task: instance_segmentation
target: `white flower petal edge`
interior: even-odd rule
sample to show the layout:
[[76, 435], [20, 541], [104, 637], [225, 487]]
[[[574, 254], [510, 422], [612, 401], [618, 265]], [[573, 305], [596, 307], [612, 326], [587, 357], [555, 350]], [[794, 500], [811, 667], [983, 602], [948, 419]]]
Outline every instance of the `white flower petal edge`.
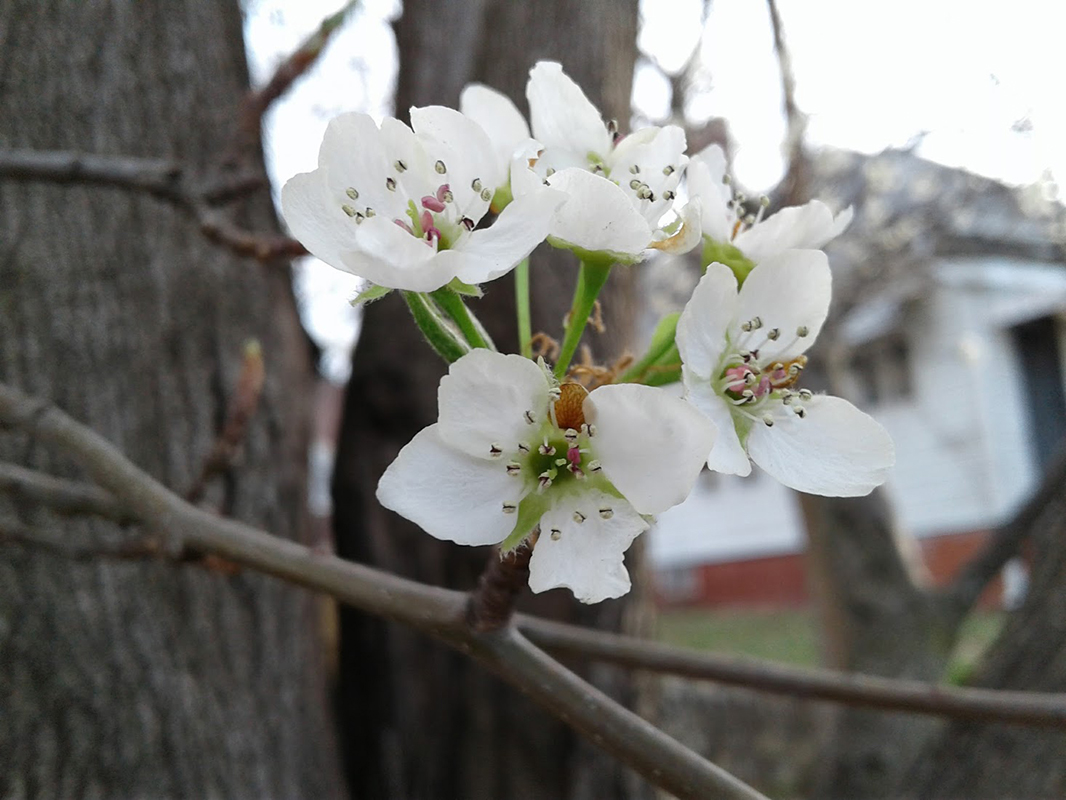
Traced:
[[646, 219], [639, 213], [625, 193], [612, 181], [578, 168], [567, 168], [556, 173], [548, 179], [551, 187], [566, 193], [567, 199], [557, 210], [551, 223], [551, 236], [566, 243], [586, 250], [612, 253], [631, 260], [637, 258], [652, 243], [653, 231]]
[[867, 495], [884, 481], [895, 461], [894, 446], [888, 433], [880, 424], [845, 400], [831, 396], [815, 396], [805, 404], [807, 413], [804, 418], [786, 417], [770, 428], [754, 425], [748, 440], [748, 450], [755, 463], [786, 486], [810, 494], [846, 497]]
[[515, 354], [504, 355], [481, 349], [476, 349], [452, 364], [447, 375], [442, 378], [438, 392], [440, 436], [453, 447], [478, 458], [495, 458], [493, 448], [509, 452], [530, 438], [530, 431], [545, 422], [549, 398], [549, 387], [544, 372], [531, 360]]
[[460, 111], [482, 127], [492, 143], [498, 163], [502, 171], [502, 180], [494, 188], [499, 188], [506, 183], [507, 172], [512, 156], [521, 143], [530, 138], [530, 128], [515, 105], [507, 96], [489, 87], [479, 84], [469, 84], [463, 90], [460, 96]]
[[583, 401], [585, 419], [596, 427], [597, 454], [607, 477], [637, 511], [643, 514], [658, 514], [682, 502], [691, 491], [703, 463], [715, 440], [716, 428], [708, 419], [684, 400], [668, 395], [656, 388], [632, 384], [600, 386]]
[[[561, 587], [569, 588], [582, 603], [594, 603], [624, 595], [630, 590], [631, 582], [624, 564], [624, 554], [637, 536], [648, 528], [648, 524], [626, 501], [595, 491], [568, 503], [555, 505], [541, 517], [541, 532], [530, 561], [529, 585], [534, 593]], [[609, 517], [602, 516], [599, 509], [609, 507], [613, 510]], [[574, 520], [575, 511], [585, 518], [580, 524]]]
[[514, 523], [513, 515], [504, 513], [502, 503], [509, 502], [517, 505], [526, 491], [520, 482], [514, 480], [494, 463], [467, 455], [455, 449], [440, 437], [440, 425], [434, 424], [421, 431], [402, 450], [380, 479], [376, 496], [383, 506], [409, 519], [436, 538], [467, 545], [485, 545], [499, 543], [509, 534]]
[[713, 372], [717, 369], [726, 345], [726, 334], [736, 317], [737, 297], [737, 281], [732, 271], [720, 264], [711, 264], [693, 292], [678, 321], [676, 336], [676, 343], [686, 368], [699, 378], [710, 380]]
[[732, 474], [744, 477], [751, 473], [751, 462], [745, 449], [740, 440], [728, 401], [716, 392], [708, 379], [694, 379], [684, 366], [683, 377], [687, 400], [710, 420], [716, 426], [718, 433], [716, 441], [706, 458], [707, 468], [725, 474]]
[[599, 112], [576, 83], [564, 73], [559, 62], [541, 61], [532, 68], [526, 91], [529, 104], [533, 136], [547, 147], [565, 149], [579, 154], [583, 157], [590, 153], [603, 157], [607, 155], [612, 145], [611, 138]]

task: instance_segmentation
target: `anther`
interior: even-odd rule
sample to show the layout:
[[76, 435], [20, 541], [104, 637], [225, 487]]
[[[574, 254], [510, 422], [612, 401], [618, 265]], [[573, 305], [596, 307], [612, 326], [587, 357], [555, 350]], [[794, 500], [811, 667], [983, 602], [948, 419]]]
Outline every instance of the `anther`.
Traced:
[[601, 471], [602, 467], [601, 462], [597, 460], [593, 460], [588, 464], [588, 468], [590, 472], [596, 473]]
[[608, 133], [612, 136], [618, 133], [618, 123], [616, 119], [612, 119], [608, 121], [607, 126]]
[[350, 187], [345, 191], [348, 197], [353, 200], [357, 200], [359, 196], [358, 192], [354, 187]]
[[794, 410], [795, 414], [801, 419], [805, 417], [807, 413], [805, 408], [801, 406], [797, 406]]
[[518, 449], [519, 451], [527, 454], [530, 453], [530, 446], [524, 443], [518, 443]]
[[758, 329], [762, 327], [762, 321], [759, 316], [755, 316], [751, 321], [752, 327], [754, 329]]
[[762, 420], [767, 427], [772, 427], [774, 423], [772, 416], [768, 414], [763, 416]]
[[502, 509], [503, 513], [508, 514], [514, 514], [517, 510], [517, 505], [513, 503], [507, 502], [502, 503]]
[[550, 177], [555, 174], [556, 170], [550, 167], [546, 169], [546, 173], [545, 173], [547, 177]]
[[643, 185], [643, 184], [639, 179], [635, 178], [630, 181], [630, 188], [639, 193], [639, 191]]
[[528, 424], [535, 424], [535, 418], [532, 411], [526, 410], [524, 413], [524, 418]]
[[480, 194], [482, 190], [482, 184], [479, 178], [475, 178], [472, 182], [471, 187], [473, 191]]
[[613, 518], [613, 509], [607, 507], [599, 509], [599, 514], [601, 518], [607, 520]]
[[475, 227], [476, 224], [472, 218], [465, 217], [461, 219], [461, 223], [467, 231], [472, 231]]
[[389, 191], [395, 191], [397, 185], [395, 179], [389, 176], [386, 180], [386, 186]]
[[492, 199], [492, 192], [487, 188], [482, 190], [480, 196], [483, 201], [488, 202]]
[[546, 441], [538, 447], [538, 451], [541, 455], [550, 456], [556, 454], [556, 449]]
[[554, 386], [549, 389], [548, 393], [549, 399], [553, 403], [561, 398], [562, 393], [560, 388], [558, 386]]
[[367, 207], [365, 212], [365, 216], [368, 218], [375, 217], [376, 213], [373, 208], [369, 207]]
[[445, 163], [441, 160], [437, 160], [435, 163], [435, 171], [439, 174], [444, 175], [447, 171]]
[[774, 328], [767, 332], [767, 338], [772, 341], [776, 341], [780, 336], [780, 331], [778, 328]]
[[666, 177], [672, 175], [675, 170], [674, 166], [668, 165], [663, 168], [662, 172]]
[[554, 541], [558, 541], [561, 537], [561, 530], [556, 528], [552, 528], [550, 532], [550, 538]]
[[506, 467], [506, 471], [508, 475], [513, 476], [519, 475], [521, 471], [521, 465], [516, 462], [510, 462]]
[[582, 512], [578, 511], [574, 511], [573, 516], [574, 521], [580, 524], [585, 521], [586, 517]]
[[494, 443], [490, 445], [489, 453], [491, 457], [496, 458], [502, 456], [502, 449], [498, 444]]
[[351, 217], [355, 217], [358, 212], [350, 205], [345, 204], [341, 206], [341, 207], [345, 214]]
[[402, 160], [397, 160], [394, 165], [395, 169], [402, 174], [405, 170], [406, 172], [407, 167], [406, 163]]
[[633, 164], [629, 169], [632, 175], [633, 174], [639, 174], [640, 170], [639, 166], [635, 164]]
[[578, 436], [578, 431], [572, 428], [567, 428], [564, 432], [564, 437], [568, 443], [573, 444], [577, 440]]
[[808, 326], [802, 325], [796, 328], [796, 335], [801, 338], [805, 337], [809, 334], [809, 330]]
[[673, 190], [667, 190], [663, 192], [663, 196], [666, 200], [670, 201], [675, 200], [676, 194]]
[[801, 389], [799, 392], [800, 398], [805, 401], [809, 401], [813, 398], [813, 393], [808, 389]]
[[541, 473], [538, 479], [538, 492], [542, 492], [549, 488], [552, 484], [553, 480], [551, 471], [546, 471]]

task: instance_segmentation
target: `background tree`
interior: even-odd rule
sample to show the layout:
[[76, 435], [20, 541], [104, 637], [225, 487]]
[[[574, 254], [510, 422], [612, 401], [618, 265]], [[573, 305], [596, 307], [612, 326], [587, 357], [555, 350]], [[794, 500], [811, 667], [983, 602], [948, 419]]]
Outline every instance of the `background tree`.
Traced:
[[[0, 554], [0, 761], [0, 795], [7, 797], [261, 796], [344, 797], [325, 685], [316, 601], [306, 593], [252, 573], [221, 571], [197, 560], [182, 568], [156, 561], [74, 560], [35, 548], [5, 547]], [[260, 399], [244, 438], [244, 458], [207, 486], [206, 505], [297, 540], [303, 537], [309, 352], [297, 318], [286, 265], [258, 265], [212, 244], [180, 203], [119, 188], [5, 180], [0, 185], [0, 379], [50, 396], [123, 448], [136, 462], [169, 486], [192, 488], [223, 425], [248, 338], [260, 340], [267, 370]], [[247, 158], [227, 173], [219, 157], [231, 153], [241, 101], [248, 89], [240, 12], [235, 2], [57, 2], [8, 2], [0, 5], [0, 146], [169, 159], [186, 167], [159, 181], [174, 191], [250, 169], [262, 178], [257, 135]], [[109, 539], [117, 530], [110, 523], [50, 518], [40, 509], [6, 493], [0, 499], [0, 521], [55, 528], [57, 542]], [[72, 467], [20, 435], [0, 437], [2, 458], [73, 475]], [[264, 179], [257, 192], [237, 205], [242, 222], [270, 232], [278, 229]]]

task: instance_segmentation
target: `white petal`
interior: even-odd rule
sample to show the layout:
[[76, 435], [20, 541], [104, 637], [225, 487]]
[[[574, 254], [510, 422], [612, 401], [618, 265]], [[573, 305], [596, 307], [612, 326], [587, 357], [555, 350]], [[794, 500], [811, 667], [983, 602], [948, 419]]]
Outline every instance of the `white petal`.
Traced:
[[567, 199], [563, 193], [542, 187], [539, 191], [517, 198], [508, 205], [489, 228], [475, 231], [463, 239], [455, 250], [441, 252], [439, 259], [456, 258], [454, 269], [458, 279], [469, 284], [478, 284], [496, 279], [510, 271], [547, 237], [554, 212]]
[[[407, 125], [392, 117], [387, 117], [382, 120], [380, 131], [388, 154], [387, 163], [389, 174], [397, 183], [397, 194], [406, 211], [407, 199], [412, 199], [417, 204], [422, 197], [433, 194], [440, 184], [432, 163], [425, 151], [423, 143]], [[401, 160], [407, 168], [401, 170], [396, 168]]]
[[[510, 160], [510, 186], [513, 197], [518, 197], [544, 188], [544, 171], [537, 162], [542, 157], [544, 150], [543, 146], [537, 141], [533, 139], [527, 139], [518, 145]], [[532, 160], [538, 167], [536, 171], [529, 166]]]
[[471, 186], [474, 179], [479, 179], [485, 186], [493, 188], [502, 184], [507, 178], [505, 162], [499, 161], [492, 143], [483, 128], [474, 120], [453, 109], [441, 106], [411, 108], [412, 127], [420, 138], [436, 173], [437, 163], [442, 163], [447, 171], [438, 177], [440, 184], [448, 184], [459, 207], [466, 210], [475, 193]]
[[835, 218], [829, 208], [819, 200], [813, 200], [803, 206], [783, 208], [746, 231], [739, 233], [733, 243], [750, 259], [758, 263], [787, 249], [820, 249], [844, 230], [850, 222], [853, 213], [850, 207]]
[[728, 401], [716, 393], [708, 380], [695, 376], [685, 368], [683, 376], [687, 399], [715, 424], [718, 430], [717, 439], [707, 458], [707, 465], [709, 469], [722, 473], [746, 476], [751, 473], [751, 464], [738, 435]]
[[886, 479], [888, 470], [895, 462], [893, 441], [880, 424], [845, 400], [831, 396], [817, 395], [805, 404], [806, 416], [801, 419], [790, 412], [775, 415], [773, 427], [755, 424], [748, 438], [748, 451], [755, 463], [786, 486], [812, 494], [847, 497], [866, 495]]
[[641, 514], [658, 514], [681, 502], [688, 496], [715, 440], [715, 426], [691, 404], [658, 388], [632, 384], [599, 386], [583, 402], [585, 420], [595, 425], [596, 432], [590, 443], [593, 458], [600, 460], [606, 477]]
[[[438, 393], [439, 421], [442, 437], [451, 445], [473, 456], [488, 458], [493, 447], [502, 450], [502, 455], [494, 460], [505, 465], [509, 455], [516, 452], [519, 443], [528, 443], [547, 417], [549, 385], [546, 376], [535, 362], [517, 355], [506, 355], [482, 349], [475, 349], [452, 364], [448, 374], [441, 381]], [[532, 423], [525, 416], [529, 412]]]
[[419, 433], [400, 452], [381, 478], [377, 490], [377, 498], [383, 505], [410, 520], [438, 539], [469, 545], [495, 544], [504, 540], [515, 525], [515, 514], [503, 512], [503, 503], [518, 504], [525, 492], [522, 482], [507, 474], [503, 463], [480, 460], [455, 450], [440, 438], [438, 425], [434, 424]]
[[683, 254], [688, 252], [698, 245], [702, 240], [700, 201], [696, 198], [684, 205], [679, 214], [679, 228], [671, 235], [662, 230], [655, 231], [651, 247], [660, 251], [675, 254]]
[[678, 321], [676, 341], [684, 366], [696, 375], [706, 379], [719, 377], [716, 373], [726, 345], [726, 334], [734, 321], [737, 307], [737, 283], [733, 272], [723, 265], [715, 263], [708, 266], [706, 274], [700, 280]]
[[[660, 128], [656, 127], [644, 128], [625, 137], [616, 146], [609, 160], [611, 180], [618, 181], [623, 190], [628, 190], [642, 215], [654, 226], [670, 207], [672, 202], [667, 192], [675, 193], [689, 160], [684, 154], [686, 143], [685, 133], [680, 127], [671, 125]], [[653, 200], [640, 200], [632, 186], [634, 179], [652, 192]]]
[[609, 180], [582, 169], [571, 168], [558, 172], [549, 179], [551, 187], [565, 192], [569, 198], [554, 214], [551, 235], [570, 244], [591, 251], [599, 251], [637, 256], [651, 245], [652, 231], [647, 221], [636, 209], [622, 189]]
[[[600, 492], [564, 494], [541, 519], [539, 536], [530, 561], [529, 585], [534, 594], [560, 587], [569, 588], [580, 602], [591, 603], [622, 596], [629, 591], [631, 583], [624, 565], [624, 554], [635, 538], [649, 526], [627, 502]], [[575, 512], [584, 519], [580, 523], [575, 520]]]
[[719, 145], [711, 145], [690, 160], [686, 173], [686, 177], [690, 196], [699, 198], [701, 202], [703, 233], [720, 242], [730, 242], [736, 215], [727, 205], [732, 199], [732, 189], [723, 182], [726, 169], [725, 153]]
[[[786, 360], [803, 353], [815, 340], [828, 314], [831, 292], [831, 275], [826, 254], [817, 250], [788, 250], [761, 262], [749, 274], [739, 292], [736, 319], [740, 323], [758, 316], [763, 326], [749, 335], [742, 345], [750, 349], [758, 349], [760, 362], [779, 358]], [[766, 334], [775, 327], [781, 334], [775, 342], [766, 338]], [[806, 327], [805, 337], [797, 337], [797, 331]]]
[[[508, 169], [512, 156], [522, 143], [530, 138], [529, 126], [513, 102], [505, 95], [482, 84], [469, 84], [463, 90], [460, 97], [460, 111], [480, 125], [489, 137], [496, 155], [497, 161], [503, 170]], [[506, 170], [503, 174], [506, 179]]]
[[576, 83], [563, 72], [559, 63], [541, 60], [531, 70], [527, 90], [533, 136], [547, 146], [565, 148], [585, 158], [590, 152], [604, 157], [611, 151], [611, 138], [599, 112]]
[[281, 197], [282, 214], [293, 236], [297, 239], [315, 256], [336, 268], [352, 272], [341, 255], [356, 247], [356, 225], [333, 199], [329, 190], [325, 173], [321, 168], [313, 172], [294, 175], [282, 188]]
[[[369, 206], [377, 213], [392, 217], [402, 213], [405, 203], [396, 193], [386, 190], [386, 179], [391, 172], [386, 146], [376, 123], [368, 115], [360, 113], [346, 113], [333, 118], [328, 124], [319, 152], [319, 167], [325, 170], [330, 191], [336, 206], [346, 204], [362, 212]], [[348, 195], [349, 188], [357, 191], [357, 198]]]
[[433, 247], [387, 218], [376, 216], [363, 222], [359, 227], [359, 251], [345, 256], [354, 272], [376, 284], [397, 289], [425, 292], [439, 288], [455, 277], [454, 264], [440, 258]]

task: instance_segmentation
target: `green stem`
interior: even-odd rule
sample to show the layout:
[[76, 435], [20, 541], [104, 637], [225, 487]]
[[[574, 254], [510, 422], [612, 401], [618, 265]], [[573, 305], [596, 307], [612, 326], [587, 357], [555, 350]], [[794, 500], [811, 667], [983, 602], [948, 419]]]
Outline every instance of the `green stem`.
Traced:
[[515, 269], [515, 291], [518, 335], [521, 355], [527, 358], [532, 358], [532, 333], [529, 285], [529, 262], [528, 258], [520, 262]]
[[581, 264], [568, 324], [554, 371], [555, 377], [561, 380], [566, 373], [588, 321], [598, 295], [609, 275], [612, 265], [608, 263], [596, 263], [584, 261]]
[[496, 351], [495, 346], [487, 332], [476, 318], [469, 310], [458, 293], [449, 288], [445, 287], [429, 293], [431, 297], [456, 324], [470, 346], [474, 348], [482, 348]]
[[644, 383], [649, 369], [654, 365], [674, 347], [676, 351], [675, 339], [677, 323], [680, 315], [675, 313], [663, 318], [657, 327], [648, 350], [643, 357], [616, 379], [616, 383], [632, 382], [637, 383]]
[[459, 338], [457, 334], [440, 315], [437, 309], [425, 294], [403, 290], [402, 294], [416, 323], [431, 346], [446, 362], [452, 363], [470, 351], [470, 347], [466, 342]]

